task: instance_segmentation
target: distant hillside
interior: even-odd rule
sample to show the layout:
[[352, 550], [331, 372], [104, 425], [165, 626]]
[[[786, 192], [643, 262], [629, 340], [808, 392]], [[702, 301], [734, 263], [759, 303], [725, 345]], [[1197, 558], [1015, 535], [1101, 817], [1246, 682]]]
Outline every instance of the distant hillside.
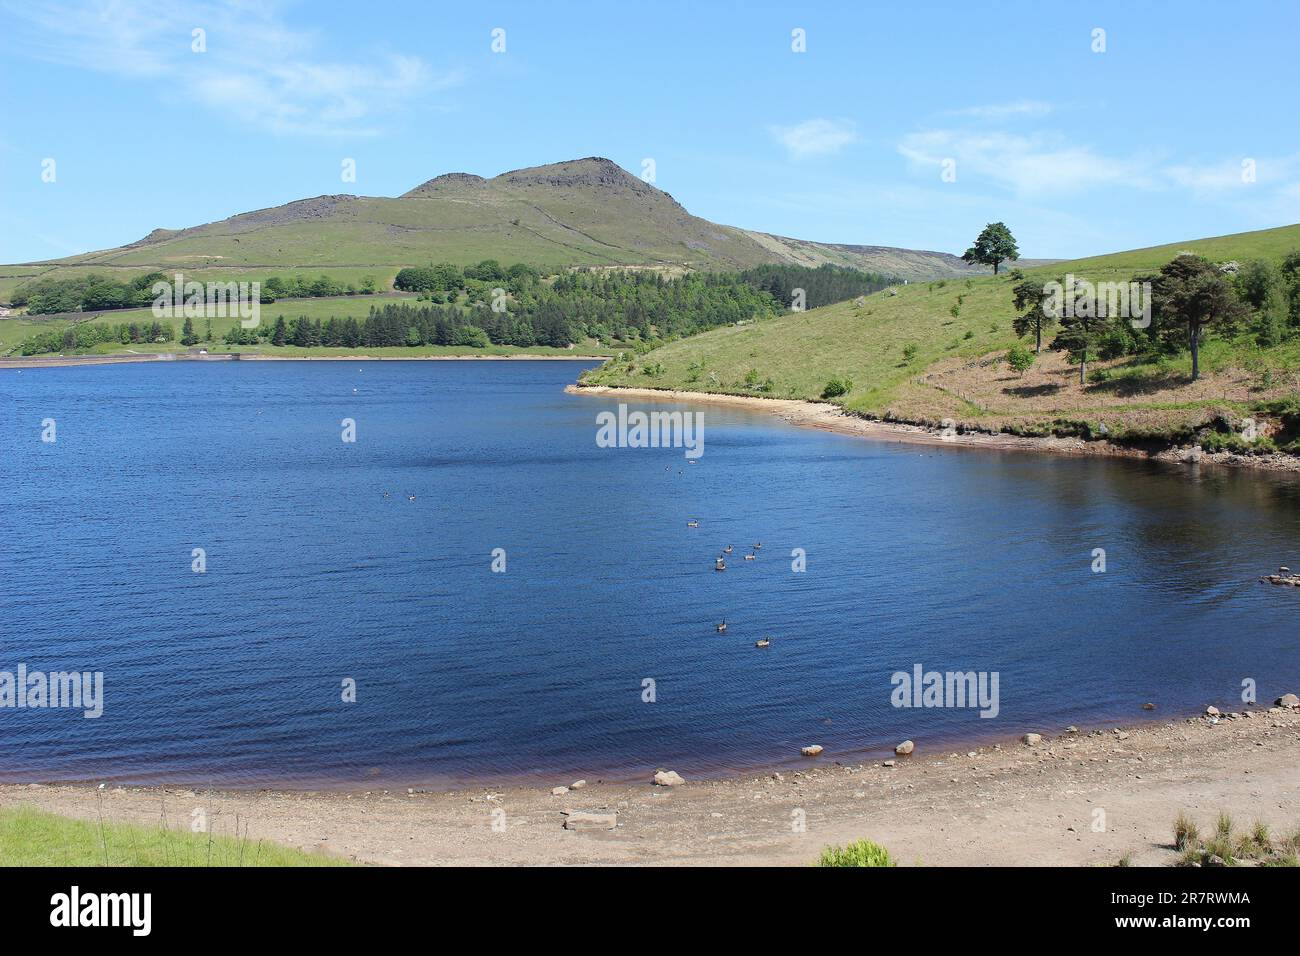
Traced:
[[721, 225], [693, 216], [669, 195], [604, 159], [594, 157], [508, 172], [490, 179], [466, 173], [441, 174], [397, 198], [327, 195], [240, 214], [218, 222], [179, 229], [159, 229], [126, 246], [35, 264], [0, 268], [0, 300], [23, 276], [65, 270], [152, 269], [251, 273], [279, 270], [345, 271], [351, 276], [367, 270], [389, 279], [399, 267], [445, 261], [464, 266], [489, 257], [551, 270], [568, 266], [659, 266], [726, 271], [770, 263], [817, 264], [828, 262], [911, 279], [979, 274], [952, 254], [875, 246], [835, 245], [783, 238]]
[[[819, 400], [834, 379], [849, 383], [847, 392], [829, 391], [835, 402], [854, 412], [917, 422], [953, 421], [979, 430], [1039, 433], [1104, 425], [1111, 435], [1178, 435], [1222, 416], [1236, 418], [1300, 394], [1300, 329], [1273, 347], [1259, 346], [1249, 325], [1230, 334], [1211, 334], [1202, 347], [1202, 379], [1190, 383], [1188, 354], [1160, 356], [1148, 362], [1133, 356], [1089, 363], [1094, 372], [1086, 386], [1079, 386], [1079, 371], [1059, 352], [1045, 351], [1024, 374], [1008, 369], [1004, 353], [1019, 341], [1012, 327], [1014, 277], [1005, 274], [917, 282], [833, 305], [752, 324], [720, 328], [664, 345], [642, 355], [628, 354], [584, 376], [586, 384], [646, 387]], [[1041, 280], [1070, 272], [1081, 278], [1119, 280], [1156, 271], [1183, 251], [1193, 251], [1219, 262], [1261, 259], [1277, 262], [1300, 247], [1300, 224], [1267, 230], [1179, 243], [1030, 268]], [[1048, 344], [1058, 330], [1054, 326], [1044, 338]]]

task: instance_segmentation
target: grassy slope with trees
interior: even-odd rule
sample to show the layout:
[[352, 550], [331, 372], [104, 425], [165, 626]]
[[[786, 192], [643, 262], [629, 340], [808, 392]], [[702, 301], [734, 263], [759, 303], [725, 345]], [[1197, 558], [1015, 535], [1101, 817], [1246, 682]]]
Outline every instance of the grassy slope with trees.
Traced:
[[[1260, 417], [1265, 438], [1255, 450], [1294, 440], [1295, 413], [1288, 410], [1300, 388], [1300, 300], [1293, 291], [1287, 326], [1275, 342], [1261, 333], [1266, 311], [1245, 303], [1235, 325], [1209, 326], [1200, 349], [1201, 380], [1192, 382], [1190, 352], [1173, 323], [1157, 316], [1150, 342], [1131, 341], [1124, 350], [1138, 352], [1091, 362], [1084, 386], [1068, 352], [1044, 350], [1025, 372], [1007, 367], [1008, 350], [1032, 351], [1034, 338], [1016, 335], [1015, 287], [1028, 279], [1041, 283], [1068, 273], [1094, 280], [1117, 281], [1154, 274], [1184, 252], [1242, 264], [1236, 276], [1225, 276], [1238, 299], [1247, 295], [1247, 277], [1266, 271], [1277, 277], [1288, 253], [1300, 248], [1300, 225], [1103, 256], [989, 276], [909, 284], [804, 313], [790, 313], [755, 325], [722, 328], [639, 355], [623, 355], [584, 376], [584, 384], [632, 386], [833, 401], [858, 414], [937, 424], [946, 418], [971, 429], [1038, 434], [1109, 435], [1123, 440], [1188, 439], [1196, 429], [1212, 425], [1205, 442], [1212, 447], [1242, 447], [1230, 433], [1246, 415]], [[1051, 345], [1063, 329], [1059, 322], [1046, 329], [1045, 344]]]
[[[403, 353], [421, 354], [562, 354], [577, 346], [586, 354], [607, 354], [614, 346], [639, 350], [720, 325], [748, 322], [777, 314], [784, 304], [802, 297], [810, 307], [838, 301], [888, 286], [888, 278], [833, 266], [765, 265], [739, 273], [688, 273], [669, 278], [657, 270], [578, 270], [547, 277], [523, 263], [505, 267], [491, 259], [462, 268], [449, 263], [401, 269], [394, 281], [409, 296], [341, 298], [263, 303], [261, 321], [255, 328], [241, 328], [237, 315], [215, 318], [156, 315], [149, 309], [102, 312], [95, 320], [54, 319], [34, 329], [12, 347], [22, 355], [174, 351], [179, 347], [309, 354]], [[138, 279], [127, 285], [43, 279], [30, 295], [39, 308], [90, 295], [128, 303], [149, 287]]]

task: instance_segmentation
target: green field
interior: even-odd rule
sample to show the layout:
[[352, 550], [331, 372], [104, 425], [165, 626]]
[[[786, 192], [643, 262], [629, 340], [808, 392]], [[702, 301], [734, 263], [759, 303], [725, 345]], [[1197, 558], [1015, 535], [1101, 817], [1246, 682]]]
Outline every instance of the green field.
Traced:
[[[819, 401], [831, 378], [847, 378], [853, 382], [848, 394], [834, 400], [853, 412], [925, 422], [948, 418], [980, 428], [998, 429], [1017, 419], [1040, 420], [1059, 414], [1100, 411], [1108, 415], [1135, 418], [1134, 413], [1227, 406], [1249, 407], [1252, 398], [1273, 398], [1296, 389], [1287, 378], [1300, 369], [1300, 341], [1262, 350], [1252, 342], [1209, 340], [1202, 351], [1203, 367], [1209, 374], [1194, 389], [1181, 388], [1177, 383], [1191, 368], [1186, 355], [1150, 367], [1121, 359], [1107, 373], [1129, 383], [1125, 389], [1115, 383], [1072, 389], [1066, 372], [1053, 409], [1030, 408], [1017, 398], [1013, 385], [999, 385], [995, 392], [981, 386], [1005, 377], [1005, 366], [990, 360], [1019, 341], [1012, 328], [1014, 280], [1006, 275], [912, 283], [848, 302], [741, 326], [713, 330], [642, 354], [625, 355], [583, 376], [586, 384], [693, 390]], [[1211, 256], [1215, 261], [1281, 258], [1289, 250], [1300, 249], [1300, 225], [1071, 261], [1025, 270], [1045, 279], [1073, 272], [1077, 277], [1115, 281], [1154, 271], [1185, 249]], [[1272, 376], [1277, 382], [1270, 390], [1242, 391], [1239, 380], [1250, 375]], [[967, 388], [946, 387], [940, 373], [956, 374]], [[1216, 391], [1216, 373], [1231, 377], [1233, 385]], [[1181, 415], [1135, 415], [1147, 419], [1179, 419]], [[1039, 363], [1049, 367], [1059, 356], [1046, 353]], [[987, 363], [985, 371], [970, 372], [977, 363]]]
[[[287, 321], [301, 315], [324, 321], [330, 317], [364, 319], [372, 306], [387, 304], [415, 304], [415, 296], [341, 296], [327, 299], [284, 300], [261, 306], [260, 321], [265, 324], [274, 324], [278, 316], [283, 315]], [[112, 310], [80, 314], [74, 318], [19, 315], [0, 318], [0, 356], [8, 353], [33, 334], [53, 328], [61, 330], [74, 322], [93, 322], [114, 325], [132, 323], [152, 323], [155, 319], [150, 308]], [[220, 339], [241, 321], [237, 316], [212, 319], [213, 339], [199, 344], [214, 351], [251, 351], [246, 347], [226, 347]], [[128, 351], [151, 352], [177, 352], [185, 349], [177, 342], [112, 347], [103, 346], [96, 350], [99, 355]], [[199, 319], [195, 321], [195, 331], [202, 336], [206, 333], [206, 319]], [[184, 319], [170, 319], [171, 323], [179, 334]]]
[[257, 867], [348, 866], [349, 861], [316, 853], [309, 853], [259, 840], [117, 823], [103, 823], [71, 819], [25, 807], [0, 809], [0, 866], [145, 867]]

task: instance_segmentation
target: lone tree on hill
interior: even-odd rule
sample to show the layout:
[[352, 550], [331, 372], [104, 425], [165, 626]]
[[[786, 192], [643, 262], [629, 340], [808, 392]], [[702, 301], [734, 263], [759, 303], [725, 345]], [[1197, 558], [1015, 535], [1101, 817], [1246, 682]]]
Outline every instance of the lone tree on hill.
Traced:
[[991, 265], [996, 276], [998, 274], [1000, 262], [1013, 261], [1019, 258], [1017, 245], [1009, 229], [1001, 222], [989, 223], [976, 239], [974, 245], [961, 256], [966, 262]]
[[1199, 347], [1203, 329], [1215, 323], [1240, 320], [1247, 311], [1246, 307], [1233, 293], [1227, 277], [1211, 262], [1199, 256], [1185, 254], [1179, 256], [1164, 266], [1154, 284], [1155, 310], [1161, 322], [1161, 332], [1165, 335], [1180, 334], [1185, 329], [1192, 360], [1192, 381], [1199, 379]]

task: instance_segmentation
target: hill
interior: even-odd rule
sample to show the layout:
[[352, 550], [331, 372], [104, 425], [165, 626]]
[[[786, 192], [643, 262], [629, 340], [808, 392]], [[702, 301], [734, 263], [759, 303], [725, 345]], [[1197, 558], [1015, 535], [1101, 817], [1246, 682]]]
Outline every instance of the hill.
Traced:
[[[1008, 369], [1005, 352], [1020, 341], [1012, 329], [1014, 279], [1005, 274], [901, 285], [858, 299], [754, 324], [722, 328], [611, 362], [584, 377], [584, 384], [644, 387], [821, 401], [831, 378], [851, 380], [851, 390], [833, 400], [851, 412], [933, 425], [950, 418], [960, 428], [1033, 434], [1107, 433], [1135, 438], [1182, 436], [1219, 416], [1237, 417], [1300, 393], [1300, 339], [1292, 338], [1273, 348], [1260, 348], [1250, 335], [1207, 340], [1202, 353], [1203, 379], [1190, 383], [1187, 354], [1148, 360], [1131, 356], [1089, 365], [1094, 371], [1087, 385], [1079, 386], [1077, 366], [1070, 366], [1063, 354], [1046, 350], [1023, 376]], [[1119, 280], [1154, 271], [1181, 252], [1192, 251], [1219, 261], [1277, 260], [1300, 247], [1300, 224], [1275, 229], [1193, 241], [1026, 269], [1043, 280], [1068, 273], [1095, 280]]]
[[271, 272], [324, 272], [348, 282], [370, 272], [388, 282], [400, 267], [443, 261], [463, 266], [488, 258], [550, 270], [571, 266], [644, 266], [728, 271], [770, 263], [817, 265], [828, 262], [911, 279], [979, 273], [951, 254], [875, 246], [834, 245], [779, 237], [716, 224], [692, 215], [669, 194], [628, 173], [608, 159], [593, 157], [507, 172], [490, 179], [465, 172], [437, 176], [397, 198], [327, 195], [236, 215], [218, 222], [178, 229], [157, 229], [129, 245], [45, 262], [0, 267], [0, 300], [34, 275], [70, 275], [86, 271], [138, 273], [182, 269], [196, 278], [266, 278]]

